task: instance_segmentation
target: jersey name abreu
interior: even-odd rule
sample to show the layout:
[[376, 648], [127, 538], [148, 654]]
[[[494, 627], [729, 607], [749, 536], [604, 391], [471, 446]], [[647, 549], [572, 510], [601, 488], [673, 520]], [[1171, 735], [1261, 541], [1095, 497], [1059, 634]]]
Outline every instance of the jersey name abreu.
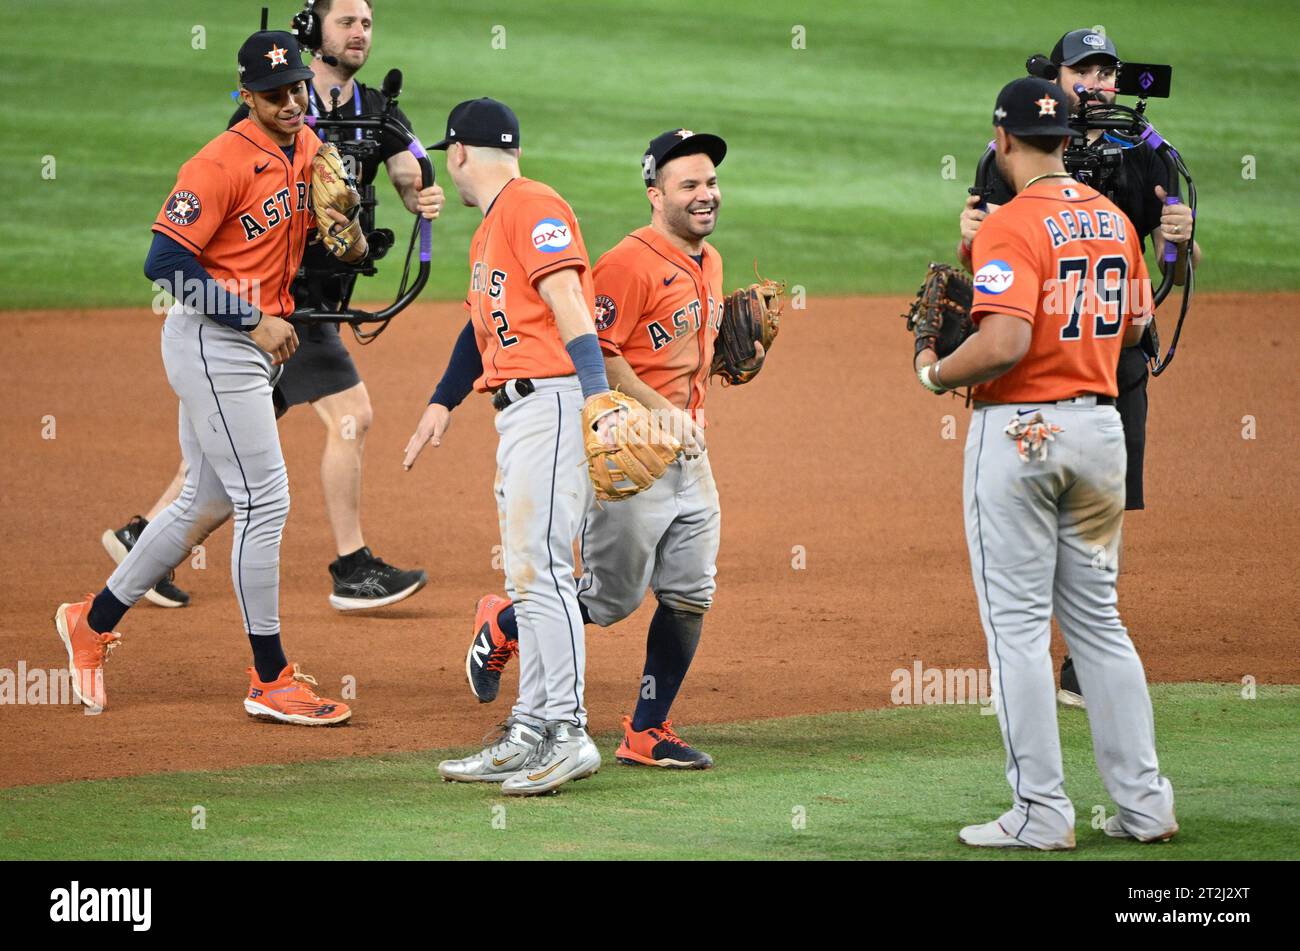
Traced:
[[1053, 248], [1059, 247], [1070, 241], [1112, 240], [1122, 244], [1127, 243], [1128, 222], [1122, 213], [1113, 213], [1104, 209], [1093, 210], [1064, 208], [1055, 214], [1042, 219]]
[[559, 194], [545, 184], [521, 177], [509, 181], [487, 210], [470, 244], [471, 277], [466, 301], [485, 371], [474, 385], [479, 392], [496, 389], [511, 379], [568, 376], [575, 372], [551, 312], [537, 291], [537, 283], [550, 274], [571, 268], [577, 271], [587, 307], [594, 310], [594, 295], [588, 257], [575, 213]]
[[292, 160], [250, 120], [241, 121], [211, 141], [181, 168], [175, 185], [152, 227], [194, 252], [202, 266], [216, 279], [256, 287], [256, 300], [249, 301], [267, 313], [287, 317], [295, 307], [290, 289], [305, 250], [307, 235], [316, 225], [308, 197], [311, 161], [321, 142], [312, 130], [305, 127], [295, 135]]
[[594, 268], [596, 299], [596, 329], [604, 352], [625, 358], [639, 378], [679, 408], [700, 411], [707, 391], [708, 375], [723, 311], [722, 261], [715, 247], [703, 242], [700, 263], [673, 244], [649, 225], [630, 234], [598, 260]]

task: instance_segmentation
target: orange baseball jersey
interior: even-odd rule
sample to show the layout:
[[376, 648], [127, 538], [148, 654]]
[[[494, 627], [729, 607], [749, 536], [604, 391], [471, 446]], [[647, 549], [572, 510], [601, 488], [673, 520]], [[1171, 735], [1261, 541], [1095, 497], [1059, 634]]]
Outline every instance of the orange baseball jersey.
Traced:
[[315, 132], [305, 126], [295, 135], [293, 161], [251, 120], [245, 119], [216, 137], [181, 167], [174, 189], [156, 218], [152, 230], [170, 237], [196, 254], [201, 265], [215, 278], [224, 282], [257, 281], [257, 300], [252, 297], [249, 284], [227, 288], [271, 315], [286, 317], [295, 309], [291, 288], [305, 249], [308, 229], [316, 226], [308, 196], [312, 159], [321, 143]]
[[722, 261], [716, 249], [705, 241], [702, 246], [702, 265], [651, 227], [646, 226], [630, 234], [598, 260], [594, 269], [596, 296], [596, 328], [604, 353], [624, 357], [638, 377], [677, 407], [698, 413], [702, 408], [723, 308]]
[[472, 239], [470, 251], [471, 282], [466, 304], [471, 316], [484, 370], [473, 386], [480, 392], [496, 389], [511, 379], [567, 376], [575, 372], [551, 312], [536, 289], [537, 282], [547, 275], [570, 267], [577, 270], [589, 309], [595, 302], [587, 252], [573, 210], [550, 186], [523, 177], [511, 180], [492, 203]]
[[1068, 179], [1046, 178], [1037, 181], [988, 217], [977, 233], [972, 254], [974, 285], [972, 316], [977, 325], [986, 314], [997, 313], [1023, 318], [1032, 325], [1031, 343], [1025, 357], [1009, 372], [974, 389], [974, 400], [998, 403], [1048, 402], [1086, 394], [1117, 396], [1116, 372], [1124, 331], [1130, 322], [1141, 325], [1150, 319], [1152, 304], [1149, 278], [1136, 229], [1117, 207], [1094, 189]]

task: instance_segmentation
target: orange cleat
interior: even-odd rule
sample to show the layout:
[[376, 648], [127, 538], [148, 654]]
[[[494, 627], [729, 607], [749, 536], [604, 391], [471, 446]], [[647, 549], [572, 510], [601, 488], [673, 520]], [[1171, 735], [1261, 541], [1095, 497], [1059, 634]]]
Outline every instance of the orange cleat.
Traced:
[[246, 712], [254, 718], [307, 726], [333, 726], [341, 724], [350, 718], [351, 710], [345, 703], [319, 697], [312, 688], [318, 685], [316, 679], [301, 672], [298, 663], [287, 665], [275, 681], [268, 683], [260, 681], [254, 667], [247, 668], [251, 683], [244, 704]]
[[103, 663], [120, 641], [120, 635], [112, 632], [98, 633], [90, 629], [87, 619], [95, 595], [89, 593], [82, 602], [61, 604], [54, 617], [57, 632], [68, 653], [68, 665], [74, 697], [93, 712], [98, 713], [105, 707], [106, 699], [103, 676]]
[[508, 599], [489, 594], [479, 600], [475, 614], [473, 639], [466, 655], [466, 675], [472, 691], [481, 704], [494, 701], [499, 693], [501, 673], [512, 656], [518, 653], [518, 642], [507, 639], [498, 622], [500, 613], [513, 603]]
[[623, 716], [624, 738], [615, 754], [618, 762], [630, 765], [644, 765], [675, 769], [707, 769], [713, 766], [713, 760], [711, 756], [690, 746], [673, 731], [671, 720], [667, 720], [659, 727], [652, 727], [640, 732], [632, 730], [632, 717]]

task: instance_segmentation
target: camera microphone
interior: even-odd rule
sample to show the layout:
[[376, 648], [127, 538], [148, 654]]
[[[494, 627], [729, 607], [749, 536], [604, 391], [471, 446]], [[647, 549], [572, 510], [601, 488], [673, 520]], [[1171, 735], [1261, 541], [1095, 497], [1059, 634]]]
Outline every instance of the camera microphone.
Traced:
[[402, 88], [403, 78], [401, 70], [394, 68], [387, 73], [382, 84], [382, 91], [385, 97], [389, 99], [397, 97], [400, 93]]
[[1088, 90], [1082, 83], [1076, 83], [1072, 88], [1079, 100], [1081, 106], [1085, 106], [1091, 101], [1102, 102], [1097, 92]]
[[1055, 82], [1059, 75], [1059, 67], [1043, 54], [1033, 54], [1026, 62], [1026, 70], [1029, 75]]

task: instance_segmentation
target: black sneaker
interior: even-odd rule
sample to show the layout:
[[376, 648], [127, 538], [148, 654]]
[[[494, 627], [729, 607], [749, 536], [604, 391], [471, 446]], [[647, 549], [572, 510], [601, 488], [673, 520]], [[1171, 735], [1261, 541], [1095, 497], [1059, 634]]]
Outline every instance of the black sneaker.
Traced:
[[[101, 543], [116, 565], [121, 565], [148, 525], [146, 518], [136, 515], [122, 528], [115, 530], [106, 530], [101, 537]], [[174, 584], [175, 573], [173, 569], [166, 577], [145, 593], [146, 599], [161, 607], [176, 608], [187, 606], [191, 596]]]
[[331, 605], [339, 611], [361, 610], [386, 606], [396, 603], [418, 592], [428, 582], [424, 570], [405, 571], [389, 565], [373, 555], [367, 546], [348, 559], [353, 566], [349, 569], [341, 558], [330, 564], [330, 572], [333, 582], [333, 592], [329, 599]]
[[1063, 706], [1081, 709], [1085, 708], [1085, 702], [1071, 656], [1067, 656], [1063, 662], [1060, 674], [1060, 688], [1057, 695], [1057, 702]]

